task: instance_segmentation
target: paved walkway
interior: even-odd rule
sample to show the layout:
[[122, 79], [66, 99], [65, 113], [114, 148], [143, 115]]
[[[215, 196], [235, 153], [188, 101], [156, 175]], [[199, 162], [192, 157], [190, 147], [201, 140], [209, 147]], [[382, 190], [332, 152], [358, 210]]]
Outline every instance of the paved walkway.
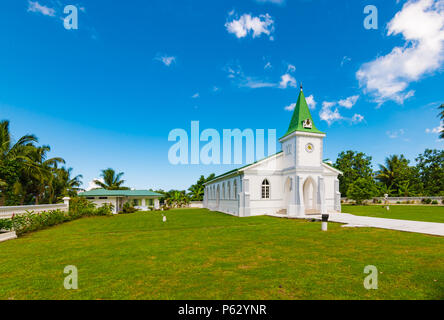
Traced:
[[[444, 236], [444, 223], [425, 222], [417, 221], [393, 219], [360, 216], [344, 213], [329, 213], [329, 221], [347, 224], [343, 227], [371, 227], [418, 233], [428, 234], [433, 235]], [[306, 216], [296, 217], [294, 218], [313, 219], [320, 219], [321, 215], [310, 215]], [[273, 215], [273, 216], [284, 217], [288, 217], [286, 216]]]

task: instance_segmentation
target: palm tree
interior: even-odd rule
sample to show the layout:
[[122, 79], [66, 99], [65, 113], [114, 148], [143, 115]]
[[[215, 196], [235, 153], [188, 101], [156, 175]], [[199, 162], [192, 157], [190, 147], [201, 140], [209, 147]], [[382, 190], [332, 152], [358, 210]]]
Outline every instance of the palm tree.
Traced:
[[[440, 118], [441, 122], [442, 123], [444, 123], [444, 104], [441, 104], [439, 108], [441, 110], [438, 116]], [[440, 133], [440, 139], [444, 139], [444, 127], [442, 124]]]
[[57, 168], [60, 163], [65, 163], [65, 160], [59, 157], [56, 157], [47, 159], [47, 153], [52, 149], [48, 146], [35, 147], [32, 152], [29, 154], [31, 161], [28, 166], [27, 170], [30, 177], [32, 177], [35, 182], [34, 185], [33, 192], [35, 199], [35, 204], [39, 204], [40, 200], [45, 196], [45, 191], [47, 191], [47, 186], [51, 185], [54, 178], [54, 172]]
[[63, 197], [68, 196], [72, 197], [77, 195], [78, 191], [82, 190], [80, 187], [82, 183], [81, 181], [82, 175], [71, 177], [73, 168], [67, 168], [63, 167], [54, 169], [53, 173], [53, 177], [51, 183], [48, 187], [48, 202], [53, 203], [61, 200]]
[[[35, 135], [24, 135], [14, 144], [9, 130], [9, 120], [2, 120], [0, 123], [0, 168], [6, 168], [8, 164], [17, 163], [23, 163], [28, 166], [30, 162], [28, 156], [29, 152], [35, 148], [34, 143], [39, 142]], [[5, 191], [8, 186], [6, 177], [4, 175], [3, 170], [0, 170], [0, 203], [3, 204], [6, 199]]]
[[408, 165], [408, 161], [403, 155], [397, 156], [399, 155], [393, 155], [385, 159], [385, 165], [379, 165], [380, 169], [376, 177], [376, 178], [387, 186], [391, 187], [394, 183], [398, 172], [398, 168], [399, 168], [407, 163]]
[[103, 182], [99, 180], [94, 180], [94, 183], [104, 189], [111, 190], [127, 190], [130, 188], [126, 187], [121, 186], [125, 181], [126, 180], [121, 180], [121, 177], [125, 174], [122, 172], [116, 174], [115, 170], [111, 168], [108, 168], [103, 170], [100, 176], [103, 178]]

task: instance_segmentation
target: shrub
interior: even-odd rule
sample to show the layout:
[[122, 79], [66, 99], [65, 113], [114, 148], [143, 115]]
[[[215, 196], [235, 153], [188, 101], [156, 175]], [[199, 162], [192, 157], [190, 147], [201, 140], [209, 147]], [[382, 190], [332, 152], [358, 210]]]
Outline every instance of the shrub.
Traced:
[[433, 201], [429, 198], [424, 198], [420, 201], [424, 204], [429, 204]]
[[129, 213], [133, 213], [137, 211], [137, 209], [133, 207], [131, 203], [129, 202], [125, 202], [122, 209], [121, 213], [127, 214]]
[[430, 203], [433, 205], [437, 205], [438, 203], [438, 201], [436, 200], [434, 200]]
[[12, 220], [10, 219], [0, 219], [0, 230], [7, 230], [7, 231], [12, 229]]
[[397, 201], [396, 204], [401, 204], [401, 202], [399, 201]]
[[88, 216], [105, 216], [112, 215], [113, 206], [109, 204], [105, 204], [98, 208], [91, 202], [82, 198], [75, 198], [70, 207], [69, 212], [64, 212], [60, 210], [54, 210], [37, 213], [32, 212], [27, 212], [24, 214], [14, 215], [11, 219], [11, 224], [9, 229], [15, 230], [17, 235], [21, 235], [25, 233], [39, 230], [69, 221]]

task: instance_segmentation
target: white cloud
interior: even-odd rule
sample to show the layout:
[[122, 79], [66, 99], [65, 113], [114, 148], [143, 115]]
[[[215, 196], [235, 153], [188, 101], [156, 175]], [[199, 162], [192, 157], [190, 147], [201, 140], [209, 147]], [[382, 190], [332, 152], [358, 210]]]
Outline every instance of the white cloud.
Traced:
[[215, 86], [213, 86], [212, 91], [213, 92], [219, 92], [221, 89], [219, 87]]
[[444, 122], [441, 122], [439, 126], [431, 129], [427, 128], [425, 130], [426, 134], [427, 133], [437, 134], [444, 130]]
[[288, 86], [292, 87], [296, 87], [296, 79], [292, 76], [289, 74], [287, 73], [281, 76], [281, 80], [279, 84], [279, 87], [283, 89], [287, 88]]
[[310, 109], [314, 109], [316, 108], [316, 104], [317, 104], [315, 100], [314, 99], [313, 95], [309, 95], [311, 96], [306, 97], [306, 101], [308, 106]]
[[444, 60], [444, 0], [423, 0], [415, 1], [411, 0], [405, 3], [403, 7], [388, 24], [388, 35], [402, 35], [406, 42], [403, 47], [394, 47], [389, 54], [377, 58], [373, 61], [363, 64], [356, 74], [357, 79], [366, 92], [374, 96], [376, 102], [381, 104], [389, 100], [402, 104], [404, 100], [414, 95], [414, 90], [407, 90], [411, 82], [418, 81], [423, 76], [440, 69]]
[[319, 114], [320, 119], [325, 121], [330, 125], [335, 121], [343, 119], [343, 118], [340, 114], [338, 108], [335, 108], [335, 110], [332, 110], [332, 107], [337, 103], [333, 102], [323, 102], [322, 108]]
[[354, 114], [351, 120], [354, 123], [359, 123], [363, 121], [364, 120], [364, 116], [361, 115], [356, 113], [357, 114]]
[[[306, 97], [306, 101], [308, 106], [310, 109], [314, 109], [316, 106], [316, 101], [314, 99], [313, 95], [309, 95], [311, 96]], [[293, 103], [283, 108], [286, 110], [289, 111], [293, 111], [295, 109], [296, 103]]]
[[164, 65], [168, 67], [172, 65], [172, 64], [176, 62], [176, 57], [173, 56], [159, 55], [155, 57], [155, 60], [162, 62]]
[[37, 12], [47, 16], [55, 17], [55, 11], [53, 8], [47, 7], [43, 5], [40, 5], [38, 1], [28, 1], [28, 7], [27, 11], [30, 12]]
[[359, 97], [359, 95], [354, 95], [356, 96], [351, 96], [345, 99], [339, 100], [338, 103], [339, 105], [348, 109], [352, 108], [356, 103]]
[[195, 99], [200, 97], [200, 94], [198, 93], [194, 93], [196, 94], [192, 95], [192, 98]]
[[253, 16], [250, 14], [244, 14], [237, 19], [233, 11], [229, 13], [229, 17], [233, 20], [225, 22], [225, 26], [228, 32], [234, 34], [238, 38], [243, 38], [252, 33], [252, 37], [255, 38], [260, 36], [264, 34], [268, 36], [270, 40], [274, 40], [272, 34], [274, 31], [274, 21], [269, 14], [264, 14], [257, 16]]
[[103, 178], [94, 178], [94, 179], [88, 182], [88, 187], [84, 190], [87, 191], [94, 189], [100, 188], [101, 187], [94, 182], [96, 180], [103, 182], [104, 182]]
[[289, 111], [293, 111], [295, 109], [296, 103], [293, 103], [289, 105], [284, 108], [285, 110]]
[[227, 73], [229, 78], [240, 87], [246, 87], [255, 89], [258, 88], [265, 88], [267, 87], [272, 88], [276, 88], [285, 89], [289, 87], [296, 87], [296, 81], [294, 77], [287, 73], [281, 76], [279, 83], [262, 79], [258, 77], [251, 76], [245, 75], [239, 63], [234, 64], [228, 64], [223, 68]]
[[391, 139], [395, 139], [403, 135], [404, 135], [405, 131], [404, 129], [400, 129], [398, 130], [392, 131], [388, 131], [386, 132], [387, 136]]
[[267, 62], [264, 67], [265, 70], [270, 69], [272, 68], [272, 64], [269, 62]]
[[296, 71], [296, 67], [294, 65], [290, 64], [288, 64], [287, 71], [287, 73], [291, 73]]

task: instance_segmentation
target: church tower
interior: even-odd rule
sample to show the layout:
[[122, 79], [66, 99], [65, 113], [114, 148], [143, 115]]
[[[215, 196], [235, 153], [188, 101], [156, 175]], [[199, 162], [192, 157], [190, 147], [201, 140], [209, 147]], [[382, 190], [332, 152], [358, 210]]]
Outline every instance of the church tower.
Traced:
[[301, 86], [300, 93], [295, 107], [293, 113], [289, 127], [284, 136], [279, 139], [284, 155], [284, 169], [290, 169], [294, 168], [297, 170], [307, 168], [321, 170], [323, 151], [323, 141], [325, 134], [317, 129], [314, 123]]

